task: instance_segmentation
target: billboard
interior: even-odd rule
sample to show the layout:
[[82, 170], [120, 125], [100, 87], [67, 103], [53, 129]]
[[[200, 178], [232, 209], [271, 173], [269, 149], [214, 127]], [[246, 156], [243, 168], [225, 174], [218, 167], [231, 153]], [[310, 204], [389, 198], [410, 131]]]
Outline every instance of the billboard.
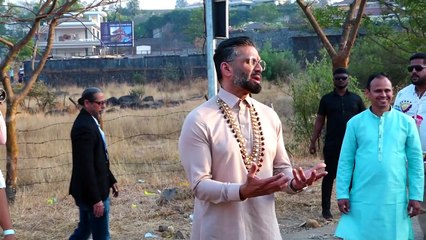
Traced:
[[102, 46], [109, 46], [107, 47], [114, 46], [133, 46], [133, 21], [127, 21], [125, 22], [105, 22], [101, 23], [101, 38]]

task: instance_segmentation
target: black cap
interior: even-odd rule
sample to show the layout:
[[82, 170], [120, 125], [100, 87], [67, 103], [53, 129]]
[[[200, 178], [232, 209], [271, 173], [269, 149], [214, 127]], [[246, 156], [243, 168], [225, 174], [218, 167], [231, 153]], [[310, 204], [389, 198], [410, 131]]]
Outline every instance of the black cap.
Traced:
[[101, 89], [94, 87], [89, 87], [84, 90], [81, 96], [82, 97], [78, 99], [78, 104], [82, 106], [84, 106], [84, 100], [94, 101], [95, 99], [95, 94], [98, 93], [102, 92]]

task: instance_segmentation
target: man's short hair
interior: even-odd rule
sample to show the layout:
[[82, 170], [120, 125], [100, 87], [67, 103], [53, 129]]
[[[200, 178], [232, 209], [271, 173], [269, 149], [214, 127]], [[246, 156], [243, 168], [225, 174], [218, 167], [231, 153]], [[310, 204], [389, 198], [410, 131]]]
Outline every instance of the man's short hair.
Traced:
[[376, 78], [386, 78], [390, 80], [391, 80], [389, 76], [385, 73], [383, 72], [379, 72], [381, 73], [375, 73], [369, 76], [369, 78], [367, 80], [366, 89], [370, 90], [371, 82]]
[[94, 87], [89, 87], [84, 90], [81, 96], [82, 97], [78, 99], [78, 104], [82, 106], [84, 106], [84, 100], [88, 100], [91, 101], [91, 102], [96, 100], [95, 94], [97, 93], [101, 93], [102, 92], [101, 89]]
[[413, 54], [410, 58], [409, 61], [411, 61], [415, 59], [423, 59], [423, 63], [426, 63], [426, 53], [417, 53]]
[[333, 76], [337, 74], [345, 74], [349, 75], [349, 73], [347, 69], [345, 68], [338, 68], [334, 70], [333, 75]]
[[249, 37], [245, 36], [238, 36], [240, 37], [235, 37], [227, 39], [221, 42], [218, 46], [215, 51], [214, 57], [213, 57], [215, 65], [217, 77], [220, 83], [222, 79], [222, 76], [220, 66], [222, 62], [231, 61], [232, 61], [237, 54], [236, 49], [238, 47], [245, 46], [249, 46], [256, 47], [254, 43]]

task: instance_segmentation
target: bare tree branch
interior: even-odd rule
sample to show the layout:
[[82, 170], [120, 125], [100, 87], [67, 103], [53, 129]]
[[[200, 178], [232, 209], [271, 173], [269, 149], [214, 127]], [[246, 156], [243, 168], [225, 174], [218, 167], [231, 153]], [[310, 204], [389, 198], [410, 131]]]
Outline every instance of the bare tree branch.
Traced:
[[366, 3], [366, 0], [356, 0], [359, 1], [358, 10], [356, 17], [352, 22], [351, 20], [352, 29], [349, 34], [349, 36], [347, 40], [348, 42], [346, 47], [343, 51], [343, 48], [342, 50], [349, 59], [350, 53], [350, 52], [353, 46], [358, 33], [362, 18], [363, 17]]
[[397, 19], [399, 26], [403, 29], [408, 33], [410, 32], [410, 28], [405, 25], [402, 20], [399, 13], [396, 10], [393, 4], [387, 2], [383, 0], [379, 0], [379, 3], [383, 5], [391, 12], [392, 12]]
[[304, 0], [296, 0], [299, 5], [311, 24], [318, 36], [322, 42], [332, 61], [334, 69], [338, 67], [347, 67], [349, 63], [350, 52], [353, 46], [358, 33], [359, 28], [363, 15], [365, 7], [366, 0], [355, 0], [349, 7], [343, 26], [341, 38], [339, 44], [338, 50], [336, 51], [329, 41], [328, 38], [321, 27], [319, 25], [316, 19], [311, 10], [311, 6], [307, 5]]
[[325, 48], [330, 56], [336, 56], [337, 54], [334, 48], [330, 42], [329, 41], [325, 33], [322, 29], [321, 27], [314, 16], [311, 10], [311, 5], [307, 4], [304, 0], [297, 0], [298, 5], [300, 6], [303, 12], [304, 12], [312, 26], [321, 40]]
[[2, 37], [0, 37], [0, 43], [2, 43], [8, 47], [9, 48], [13, 48], [14, 44], [6, 39]]
[[[386, 46], [379, 41], [377, 41], [375, 37], [368, 36], [364, 36], [376, 44], [384, 49], [392, 55], [402, 60], [406, 61], [406, 56], [402, 56], [395, 53], [397, 52], [393, 49]], [[408, 52], [409, 51], [407, 51], [401, 47], [399, 45], [395, 44], [400, 50]]]
[[346, 44], [348, 40], [350, 33], [352, 30], [352, 19], [354, 18], [356, 7], [358, 6], [357, 1], [355, 1], [348, 6], [350, 6], [343, 25], [342, 28], [342, 34], [339, 45], [339, 49], [344, 49], [346, 48]]

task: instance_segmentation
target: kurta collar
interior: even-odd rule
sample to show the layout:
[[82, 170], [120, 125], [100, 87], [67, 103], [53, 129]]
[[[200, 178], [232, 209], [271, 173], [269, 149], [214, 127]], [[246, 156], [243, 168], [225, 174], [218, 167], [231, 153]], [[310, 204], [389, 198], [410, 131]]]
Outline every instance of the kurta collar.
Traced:
[[414, 84], [410, 84], [409, 86], [408, 84], [408, 87], [412, 95], [419, 99], [423, 98], [426, 94], [423, 94], [420, 98], [416, 92], [416, 89]]
[[418, 97], [416, 93], [415, 86], [414, 84], [410, 84], [409, 86], [408, 84], [408, 87], [410, 91], [414, 96]]
[[[392, 113], [394, 111], [392, 106], [391, 104], [389, 111], [384, 112], [382, 116], [380, 117], [386, 117]], [[372, 109], [371, 105], [368, 109], [368, 110], [372, 116], [376, 117], [377, 118], [381, 118], [378, 116], [373, 112], [372, 113]]]
[[[232, 108], [239, 104], [239, 103], [241, 99], [237, 97], [231, 93], [227, 91], [222, 88], [220, 88], [217, 96], [223, 100], [226, 104]], [[250, 105], [252, 105], [252, 98], [248, 95], [245, 99], [249, 104]]]

